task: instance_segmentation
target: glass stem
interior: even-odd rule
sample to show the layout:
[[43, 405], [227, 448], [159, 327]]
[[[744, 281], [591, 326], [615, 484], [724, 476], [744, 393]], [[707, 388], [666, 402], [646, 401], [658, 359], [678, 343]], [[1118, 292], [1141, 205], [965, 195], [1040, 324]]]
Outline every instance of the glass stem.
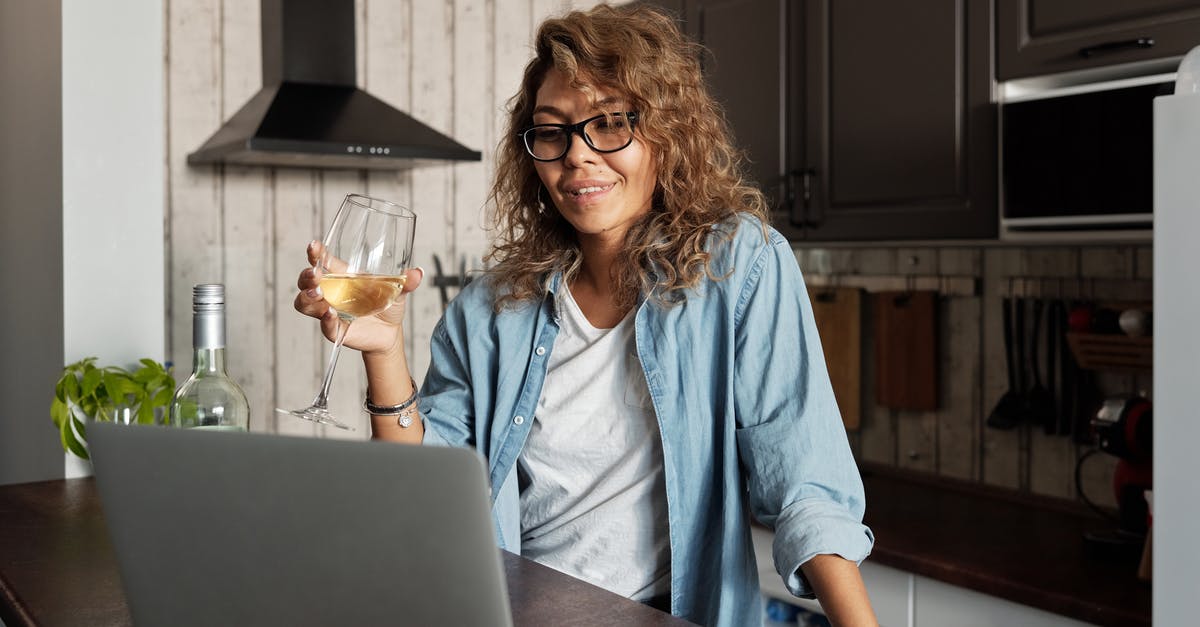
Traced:
[[340, 350], [349, 327], [350, 323], [339, 318], [338, 321], [338, 328], [334, 344], [331, 351], [321, 390], [315, 398], [312, 404], [315, 408], [327, 409], [327, 400]]

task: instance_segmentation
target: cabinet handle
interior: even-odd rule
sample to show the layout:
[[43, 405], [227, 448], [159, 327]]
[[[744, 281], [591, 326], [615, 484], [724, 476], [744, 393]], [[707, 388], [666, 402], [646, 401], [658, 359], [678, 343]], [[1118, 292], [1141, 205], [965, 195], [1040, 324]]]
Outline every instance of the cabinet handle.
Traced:
[[[813, 180], [816, 174], [816, 170], [812, 168], [790, 170], [780, 178], [780, 183], [783, 189], [780, 200], [774, 209], [776, 213], [786, 212], [789, 223], [793, 226], [803, 228], [809, 228], [819, 226], [820, 220], [810, 220], [807, 215], [809, 206], [812, 200]], [[800, 186], [800, 203], [797, 202], [797, 186]]]
[[820, 226], [823, 220], [811, 215], [811, 210], [813, 207], [813, 189], [817, 172], [815, 168], [808, 168], [801, 171], [804, 214], [799, 224], [805, 228], [816, 228]]
[[1081, 57], [1088, 58], [1098, 54], [1104, 54], [1111, 53], [1133, 48], [1138, 49], [1152, 48], [1155, 44], [1155, 39], [1147, 37], [1142, 37], [1133, 39], [1120, 41], [1114, 41], [1086, 47], [1080, 49], [1079, 54]]

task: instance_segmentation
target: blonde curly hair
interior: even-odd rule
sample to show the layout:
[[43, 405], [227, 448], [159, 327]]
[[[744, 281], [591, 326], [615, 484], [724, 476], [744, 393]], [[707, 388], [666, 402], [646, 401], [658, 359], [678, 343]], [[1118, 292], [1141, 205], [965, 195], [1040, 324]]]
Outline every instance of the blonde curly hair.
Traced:
[[723, 111], [707, 90], [700, 68], [701, 47], [684, 36], [670, 17], [652, 8], [636, 4], [616, 7], [606, 5], [544, 21], [535, 38], [536, 57], [527, 64], [519, 92], [509, 102], [509, 123], [497, 150], [497, 166], [491, 195], [494, 230], [492, 247], [486, 258], [498, 293], [496, 307], [541, 297], [548, 272], [561, 271], [569, 282], [582, 264], [580, 248], [574, 228], [555, 209], [517, 133], [531, 124], [537, 91], [551, 68], [563, 72], [573, 86], [594, 97], [591, 85], [602, 86], [625, 96], [630, 109], [638, 113], [636, 138], [651, 149], [658, 181], [650, 211], [627, 231], [621, 258], [627, 261], [612, 270], [619, 305], [627, 307], [652, 290], [663, 303], [678, 301], [705, 277], [713, 278], [705, 245], [715, 226], [742, 211], [756, 216], [767, 225], [767, 207], [761, 192], [743, 179], [743, 156], [733, 145]]

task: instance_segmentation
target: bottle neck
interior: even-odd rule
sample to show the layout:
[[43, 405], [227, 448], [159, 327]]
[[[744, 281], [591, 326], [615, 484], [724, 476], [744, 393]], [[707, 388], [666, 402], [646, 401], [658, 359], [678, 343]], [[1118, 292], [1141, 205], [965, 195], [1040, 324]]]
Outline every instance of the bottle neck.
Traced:
[[199, 312], [194, 313], [193, 330], [193, 345], [194, 349], [193, 364], [193, 371], [197, 373], [214, 373], [223, 374], [225, 370], [225, 333], [224, 314], [223, 310]]
[[193, 372], [197, 374], [214, 374], [225, 375], [225, 347], [215, 348], [195, 347], [193, 358]]

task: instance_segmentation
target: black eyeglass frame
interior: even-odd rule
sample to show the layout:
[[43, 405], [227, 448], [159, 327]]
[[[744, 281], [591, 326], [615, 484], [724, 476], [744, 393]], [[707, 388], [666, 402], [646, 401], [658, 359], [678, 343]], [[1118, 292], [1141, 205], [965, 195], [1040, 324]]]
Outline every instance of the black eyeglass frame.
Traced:
[[[632, 143], [639, 115], [637, 111], [628, 111], [624, 112], [612, 112], [591, 117], [574, 124], [537, 124], [524, 129], [515, 135], [521, 140], [527, 154], [536, 161], [545, 162], [552, 162], [563, 158], [570, 150], [573, 135], [579, 135], [590, 149], [598, 153], [607, 154], [617, 152], [626, 148]], [[584, 131], [586, 125], [598, 119], [610, 117], [614, 115], [622, 115], [630, 122], [630, 136], [628, 141], [623, 145], [617, 148], [607, 150], [596, 147]], [[566, 136], [565, 148], [561, 154], [553, 158], [540, 158], [534, 155], [527, 137], [529, 133], [538, 129], [548, 127], [562, 130]]]

